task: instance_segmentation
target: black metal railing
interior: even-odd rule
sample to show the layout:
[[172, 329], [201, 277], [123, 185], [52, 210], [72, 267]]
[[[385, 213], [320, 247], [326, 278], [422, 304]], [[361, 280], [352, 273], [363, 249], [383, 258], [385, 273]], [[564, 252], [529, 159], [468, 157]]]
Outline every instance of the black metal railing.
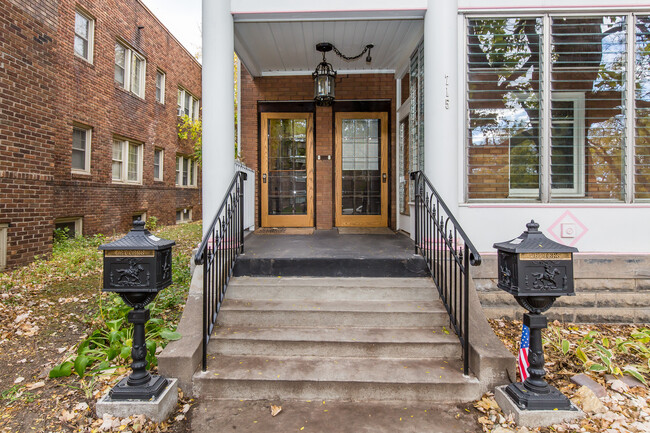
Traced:
[[440, 297], [449, 315], [450, 325], [456, 333], [462, 345], [463, 371], [466, 376], [469, 370], [469, 296], [470, 266], [478, 266], [481, 262], [481, 257], [449, 209], [424, 173], [419, 171], [410, 173], [410, 179], [414, 181], [415, 197], [415, 252], [424, 257], [439, 292]]
[[244, 252], [244, 182], [247, 178], [247, 174], [241, 171], [237, 171], [217, 212], [214, 219], [206, 232], [197, 252], [195, 259], [196, 265], [203, 265], [203, 328], [202, 351], [202, 370], [205, 371], [207, 367], [207, 349], [209, 340], [217, 320], [217, 316], [221, 307], [237, 256]]

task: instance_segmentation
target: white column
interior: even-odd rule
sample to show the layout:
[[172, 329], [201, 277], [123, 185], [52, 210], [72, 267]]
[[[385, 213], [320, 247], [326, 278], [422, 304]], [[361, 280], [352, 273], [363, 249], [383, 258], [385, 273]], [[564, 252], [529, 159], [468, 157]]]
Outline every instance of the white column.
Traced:
[[234, 82], [233, 78], [234, 28], [230, 7], [230, 1], [220, 0], [203, 0], [202, 44], [203, 62], [202, 74], [203, 126], [202, 172], [203, 228], [205, 232], [215, 215], [234, 174]]
[[425, 173], [449, 207], [453, 214], [457, 214], [459, 198], [458, 189], [459, 170], [458, 157], [460, 144], [458, 130], [458, 95], [458, 58], [459, 47], [458, 36], [458, 0], [429, 0], [424, 22], [424, 73], [425, 169]]

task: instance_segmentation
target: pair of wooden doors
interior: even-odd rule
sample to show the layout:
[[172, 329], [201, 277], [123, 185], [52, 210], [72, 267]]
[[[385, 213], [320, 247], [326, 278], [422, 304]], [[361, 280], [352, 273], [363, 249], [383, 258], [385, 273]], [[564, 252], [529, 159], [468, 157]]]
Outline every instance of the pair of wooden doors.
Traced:
[[[335, 114], [335, 137], [333, 173], [335, 186], [334, 193], [335, 225], [341, 227], [347, 226], [364, 227], [387, 227], [388, 207], [388, 115], [384, 112], [340, 112]], [[314, 227], [314, 206], [315, 162], [313, 136], [313, 113], [262, 113], [261, 118], [261, 214], [263, 227]]]

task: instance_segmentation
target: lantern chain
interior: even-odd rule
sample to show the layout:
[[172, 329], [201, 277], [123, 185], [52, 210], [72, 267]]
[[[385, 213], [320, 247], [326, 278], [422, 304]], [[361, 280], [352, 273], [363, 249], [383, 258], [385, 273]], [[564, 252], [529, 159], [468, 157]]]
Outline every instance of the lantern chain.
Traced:
[[369, 63], [372, 59], [370, 55], [370, 51], [374, 46], [373, 44], [369, 44], [367, 45], [366, 45], [361, 53], [355, 56], [347, 56], [343, 54], [333, 45], [332, 46], [333, 51], [340, 57], [348, 61], [355, 60], [359, 58], [365, 54], [367, 51], [368, 53], [368, 57], [367, 55], [366, 61]]

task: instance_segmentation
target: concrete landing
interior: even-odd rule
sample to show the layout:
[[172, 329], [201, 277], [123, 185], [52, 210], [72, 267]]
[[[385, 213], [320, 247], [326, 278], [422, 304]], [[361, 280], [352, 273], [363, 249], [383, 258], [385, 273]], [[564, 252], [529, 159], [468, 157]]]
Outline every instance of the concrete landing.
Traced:
[[[191, 429], [193, 433], [231, 432], [244, 433], [285, 433], [289, 432], [310, 433], [464, 433], [480, 431], [471, 404], [465, 406], [446, 404], [431, 405], [420, 403], [413, 404], [365, 402], [337, 402], [317, 400], [309, 402], [261, 401], [216, 400], [204, 399], [193, 411]], [[282, 406], [282, 412], [273, 418], [270, 413], [271, 404]]]
[[245, 253], [238, 258], [234, 272], [236, 276], [303, 276], [326, 277], [422, 277], [430, 275], [423, 257], [414, 254], [414, 242], [405, 235], [395, 233], [389, 234], [339, 234], [338, 229], [314, 231], [313, 235], [260, 235], [253, 233], [245, 238]]

